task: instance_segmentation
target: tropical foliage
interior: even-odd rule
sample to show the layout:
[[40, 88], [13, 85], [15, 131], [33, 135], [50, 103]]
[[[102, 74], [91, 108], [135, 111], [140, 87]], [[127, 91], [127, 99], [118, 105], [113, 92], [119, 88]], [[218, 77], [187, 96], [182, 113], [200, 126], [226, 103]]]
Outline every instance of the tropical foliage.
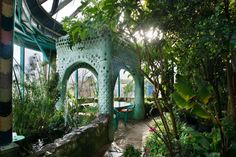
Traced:
[[[165, 145], [166, 155], [173, 156], [182, 156], [185, 151], [183, 146], [182, 137], [189, 135], [189, 131], [186, 135], [179, 125], [183, 115], [189, 114], [193, 117], [197, 117], [198, 123], [212, 120], [214, 123], [214, 127], [210, 127], [211, 131], [216, 130], [220, 132], [220, 149], [211, 152], [217, 154], [220, 152], [222, 157], [227, 155], [231, 142], [227, 142], [227, 137], [222, 119], [227, 116], [232, 118], [236, 124], [235, 108], [234, 108], [236, 101], [234, 97], [235, 93], [235, 87], [233, 86], [235, 78], [233, 72], [235, 44], [236, 4], [235, 0], [213, 1], [209, 1], [195, 0], [190, 2], [186, 0], [180, 1], [161, 1], [139, 0], [135, 1], [131, 0], [103, 0], [99, 1], [89, 0], [83, 0], [81, 8], [82, 18], [78, 19], [64, 18], [64, 28], [67, 30], [71, 37], [72, 44], [84, 39], [96, 30], [98, 31], [108, 27], [112, 32], [115, 41], [117, 36], [127, 40], [140, 57], [140, 69], [146, 77], [153, 85], [155, 89], [153, 94], [155, 105], [158, 109], [161, 122], [156, 124], [156, 128], [161, 134], [159, 138]], [[205, 150], [206, 147], [196, 141], [191, 141]], [[203, 133], [199, 132], [194, 135], [204, 138]], [[209, 144], [213, 141], [213, 136], [207, 137]], [[206, 154], [197, 154], [197, 149], [193, 154], [205, 156]], [[176, 84], [174, 84], [176, 73], [178, 75]], [[169, 112], [169, 119], [164, 113], [165, 111]], [[231, 111], [226, 114], [224, 114], [227, 108]], [[189, 129], [190, 132], [198, 131]], [[208, 147], [206, 152], [210, 154]], [[192, 149], [197, 147], [192, 145]]]
[[140, 157], [141, 155], [141, 151], [133, 147], [135, 146], [132, 145], [127, 145], [123, 154], [124, 157]]
[[[40, 69], [38, 74], [38, 78], [31, 79], [30, 73], [25, 74], [28, 76], [24, 84], [25, 88], [25, 92], [24, 99], [22, 99], [21, 95], [17, 89], [18, 88], [14, 88], [13, 99], [14, 114], [13, 125], [13, 131], [23, 135], [28, 138], [32, 136], [36, 136], [36, 138], [46, 138], [42, 136], [48, 134], [47, 138], [53, 139], [54, 138], [59, 138], [56, 136], [54, 136], [56, 130], [61, 131], [60, 135], [80, 126], [86, 125], [90, 123], [95, 118], [98, 111], [97, 107], [89, 107], [84, 108], [76, 101], [74, 97], [70, 95], [69, 99], [67, 100], [68, 110], [68, 115], [69, 121], [65, 126], [65, 111], [56, 110], [55, 105], [59, 98], [59, 92], [57, 87], [58, 83], [58, 73], [52, 73], [49, 80], [44, 73], [43, 68], [39, 64]], [[17, 87], [18, 84], [15, 84]]]

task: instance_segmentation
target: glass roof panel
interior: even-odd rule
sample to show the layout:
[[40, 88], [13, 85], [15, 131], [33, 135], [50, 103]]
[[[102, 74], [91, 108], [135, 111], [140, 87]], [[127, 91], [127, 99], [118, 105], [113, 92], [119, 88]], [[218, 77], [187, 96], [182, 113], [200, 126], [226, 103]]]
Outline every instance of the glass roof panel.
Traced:
[[66, 16], [70, 16], [81, 4], [81, 0], [74, 0], [72, 1], [58, 12], [52, 17], [55, 19], [59, 22], [61, 22], [64, 17]]
[[49, 13], [52, 7], [53, 0], [48, 0], [42, 4], [40, 5]]
[[[61, 22], [62, 21], [64, 17], [69, 16], [81, 5], [81, 0], [73, 0], [70, 2], [64, 7], [52, 16], [55, 19], [59, 22]], [[41, 6], [49, 13], [51, 10], [53, 2], [53, 0], [48, 0], [41, 5]], [[65, 1], [67, 0], [59, 0], [59, 4]]]

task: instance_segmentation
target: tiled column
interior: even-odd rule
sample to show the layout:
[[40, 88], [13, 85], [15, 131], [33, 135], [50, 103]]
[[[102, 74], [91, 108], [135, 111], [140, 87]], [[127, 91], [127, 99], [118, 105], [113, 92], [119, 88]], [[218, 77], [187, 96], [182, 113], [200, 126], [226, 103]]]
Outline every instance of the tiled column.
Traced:
[[11, 143], [12, 141], [12, 70], [13, 48], [13, 37], [14, 15], [14, 0], [1, 0], [0, 3], [0, 9], [1, 13], [0, 20], [0, 70], [0, 146], [6, 145]]
[[137, 73], [134, 78], [135, 82], [135, 105], [136, 105], [134, 110], [133, 117], [134, 119], [139, 120], [143, 119], [145, 115], [144, 104], [144, 76], [141, 76], [143, 75]]

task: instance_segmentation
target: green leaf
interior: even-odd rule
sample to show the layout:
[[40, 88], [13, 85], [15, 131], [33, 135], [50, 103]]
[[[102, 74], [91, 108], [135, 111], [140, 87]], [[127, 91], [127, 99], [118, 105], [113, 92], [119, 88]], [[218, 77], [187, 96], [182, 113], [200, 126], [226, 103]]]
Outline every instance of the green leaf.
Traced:
[[91, 14], [95, 14], [98, 10], [99, 9], [95, 7], [92, 7], [88, 8], [85, 10]]
[[88, 34], [86, 30], [84, 30], [80, 32], [80, 37], [83, 41], [87, 36]]
[[176, 82], [174, 86], [178, 93], [187, 101], [191, 100], [195, 95], [191, 82], [186, 79], [183, 77], [179, 75], [177, 77], [177, 84]]
[[209, 101], [209, 100], [212, 96], [211, 92], [210, 91], [210, 87], [204, 82], [202, 80], [198, 78], [195, 79], [198, 90], [197, 91], [197, 96], [199, 99], [203, 104], [207, 104]]
[[171, 95], [174, 100], [179, 108], [189, 110], [187, 109], [191, 109], [194, 105], [194, 103], [189, 103], [176, 92], [173, 92], [175, 93], [171, 93], [173, 94]]
[[209, 154], [209, 157], [220, 157], [220, 153], [218, 152], [213, 152]]
[[206, 137], [202, 136], [199, 140], [199, 142], [201, 145], [201, 146], [207, 150], [211, 149], [210, 148], [210, 144], [208, 140], [207, 141]]
[[199, 105], [195, 105], [191, 112], [193, 114], [194, 114], [199, 117], [205, 119], [209, 119], [210, 117], [210, 115], [200, 106]]

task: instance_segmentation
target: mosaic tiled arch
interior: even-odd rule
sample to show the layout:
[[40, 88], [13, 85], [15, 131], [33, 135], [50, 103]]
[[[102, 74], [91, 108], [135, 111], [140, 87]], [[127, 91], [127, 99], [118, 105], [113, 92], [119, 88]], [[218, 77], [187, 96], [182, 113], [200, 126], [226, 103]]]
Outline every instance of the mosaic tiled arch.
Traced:
[[121, 69], [123, 69], [129, 72], [132, 76], [134, 80], [135, 84], [135, 105], [136, 105], [133, 116], [134, 119], [140, 119], [144, 117], [144, 77], [141, 72], [140, 69], [140, 64], [139, 59], [136, 53], [126, 47], [126, 45], [122, 44], [118, 44], [113, 46], [112, 59], [112, 84], [113, 90], [118, 76]]
[[140, 65], [138, 56], [129, 48], [125, 42], [120, 40], [113, 42], [111, 36], [109, 32], [98, 32], [86, 39], [71, 47], [69, 43], [69, 36], [60, 37], [56, 44], [57, 50], [57, 69], [60, 78], [61, 96], [59, 101], [59, 105], [63, 106], [65, 97], [65, 92], [66, 80], [70, 73], [80, 66], [86, 65], [86, 68], [93, 69], [97, 73], [98, 85], [98, 96], [99, 114], [107, 114], [113, 117], [113, 91], [116, 80], [120, 70], [123, 69], [127, 69], [133, 76], [135, 83], [135, 103], [136, 105], [134, 113], [133, 118], [138, 119], [144, 118], [144, 84], [143, 77], [140, 71]]
[[93, 73], [93, 74], [97, 79], [98, 75], [98, 74], [94, 67], [93, 68], [90, 64], [83, 62], [76, 62], [73, 64], [67, 65], [67, 69], [65, 69], [64, 74], [60, 75], [63, 76], [60, 80], [60, 91], [61, 95], [60, 99], [63, 100], [67, 99], [66, 98], [67, 81], [73, 72], [78, 69], [83, 68], [84, 68], [88, 70]]

